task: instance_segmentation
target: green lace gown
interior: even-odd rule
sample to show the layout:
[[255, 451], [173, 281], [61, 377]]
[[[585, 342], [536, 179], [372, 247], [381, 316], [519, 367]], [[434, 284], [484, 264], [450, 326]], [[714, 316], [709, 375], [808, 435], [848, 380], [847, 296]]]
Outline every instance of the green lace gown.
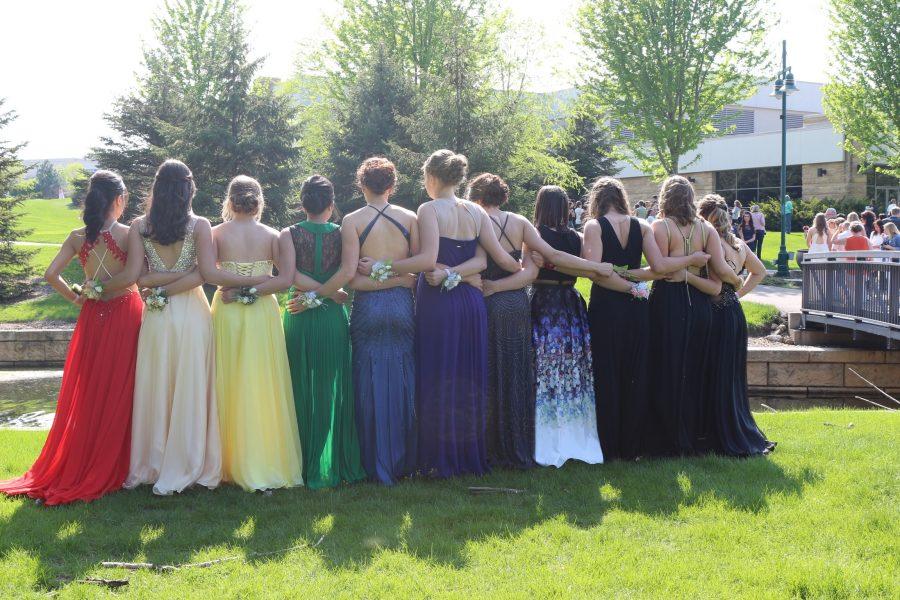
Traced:
[[[364, 479], [366, 474], [362, 466], [355, 422], [350, 339], [347, 308], [326, 299], [322, 306], [293, 315], [285, 310], [283, 322], [305, 470], [306, 486], [312, 489], [336, 486], [343, 481], [350, 482]], [[304, 221], [290, 228], [295, 250], [297, 270], [323, 284], [338, 270], [341, 259], [341, 234], [337, 224]]]

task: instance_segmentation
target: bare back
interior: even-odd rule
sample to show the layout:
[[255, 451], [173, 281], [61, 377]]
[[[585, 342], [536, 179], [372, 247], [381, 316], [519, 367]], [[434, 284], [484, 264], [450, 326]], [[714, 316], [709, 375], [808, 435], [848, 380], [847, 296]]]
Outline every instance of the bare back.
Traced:
[[496, 213], [488, 213], [493, 228], [503, 249], [510, 253], [522, 250], [524, 241], [525, 229], [528, 224], [527, 220], [523, 217], [514, 213], [499, 211]]
[[729, 244], [723, 240], [721, 244], [723, 250], [723, 254], [726, 262], [737, 275], [743, 271], [745, 262], [747, 257], [746, 251], [746, 247], [743, 243], [739, 244], [739, 250], [737, 250]]
[[353, 228], [360, 243], [360, 256], [375, 256], [381, 259], [400, 260], [418, 252], [418, 232], [416, 214], [404, 208], [388, 204], [384, 207], [378, 208], [368, 205], [345, 216], [341, 226]]
[[475, 239], [480, 235], [482, 209], [478, 205], [467, 200], [455, 199], [455, 202], [448, 199], [430, 200], [423, 204], [421, 208], [434, 210], [437, 220], [440, 237], [463, 241]]
[[278, 231], [253, 220], [236, 220], [223, 223], [212, 228], [213, 243], [217, 262], [252, 263], [269, 261], [274, 262], [278, 255]]

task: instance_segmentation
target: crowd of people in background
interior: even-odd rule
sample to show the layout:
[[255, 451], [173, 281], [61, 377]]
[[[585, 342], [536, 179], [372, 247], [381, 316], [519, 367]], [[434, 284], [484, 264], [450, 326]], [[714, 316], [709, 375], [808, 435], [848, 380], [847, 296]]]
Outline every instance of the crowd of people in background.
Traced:
[[870, 206], [863, 213], [851, 212], [846, 215], [839, 214], [834, 208], [829, 208], [823, 213], [816, 214], [810, 227], [804, 228], [806, 240], [810, 252], [828, 252], [880, 250], [895, 251], [900, 250], [900, 207], [892, 203], [888, 210], [888, 214], [876, 214]]

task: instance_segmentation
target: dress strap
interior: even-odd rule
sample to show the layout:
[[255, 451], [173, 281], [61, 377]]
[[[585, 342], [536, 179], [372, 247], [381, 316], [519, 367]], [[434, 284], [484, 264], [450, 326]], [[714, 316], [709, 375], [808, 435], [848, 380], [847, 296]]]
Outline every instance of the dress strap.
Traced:
[[359, 237], [360, 246], [362, 246], [379, 218], [383, 217], [394, 225], [400, 230], [407, 242], [410, 240], [410, 233], [400, 222], [386, 213], [390, 205], [386, 205], [383, 209], [378, 209], [373, 206], [367, 204], [368, 207], [376, 211], [376, 215], [368, 224], [362, 233]]
[[476, 230], [476, 237], [480, 236], [480, 230], [481, 222], [472, 212], [468, 205], [462, 202], [463, 209], [468, 213], [470, 217], [472, 217], [475, 224]]
[[501, 239], [505, 238], [510, 247], [510, 249], [514, 251], [516, 249], [515, 246], [510, 239], [505, 231], [509, 220], [511, 215], [507, 214], [502, 226], [498, 220], [491, 216], [491, 220], [499, 227], [500, 231], [498, 238]]

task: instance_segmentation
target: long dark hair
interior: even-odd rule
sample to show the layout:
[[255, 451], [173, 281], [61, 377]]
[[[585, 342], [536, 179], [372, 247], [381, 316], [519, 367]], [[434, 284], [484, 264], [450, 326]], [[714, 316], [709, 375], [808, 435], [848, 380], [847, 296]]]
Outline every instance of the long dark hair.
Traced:
[[191, 171], [183, 162], [173, 159], [168, 159], [160, 165], [156, 173], [150, 195], [147, 200], [145, 211], [146, 217], [146, 225], [145, 236], [161, 245], [168, 245], [184, 239], [191, 212], [191, 205], [196, 189]]
[[300, 190], [301, 206], [308, 215], [317, 215], [322, 213], [334, 204], [335, 196], [334, 186], [331, 181], [321, 175], [315, 174], [306, 179], [303, 183]]
[[121, 176], [114, 172], [107, 170], [98, 170], [91, 176], [85, 198], [83, 207], [82, 219], [85, 225], [85, 235], [87, 243], [92, 243], [96, 241], [113, 204], [116, 198], [126, 192], [126, 188]]
[[568, 228], [569, 204], [570, 200], [565, 190], [558, 186], [550, 185], [541, 187], [538, 192], [535, 205], [534, 218], [534, 225], [539, 226], [544, 225], [551, 228]]

